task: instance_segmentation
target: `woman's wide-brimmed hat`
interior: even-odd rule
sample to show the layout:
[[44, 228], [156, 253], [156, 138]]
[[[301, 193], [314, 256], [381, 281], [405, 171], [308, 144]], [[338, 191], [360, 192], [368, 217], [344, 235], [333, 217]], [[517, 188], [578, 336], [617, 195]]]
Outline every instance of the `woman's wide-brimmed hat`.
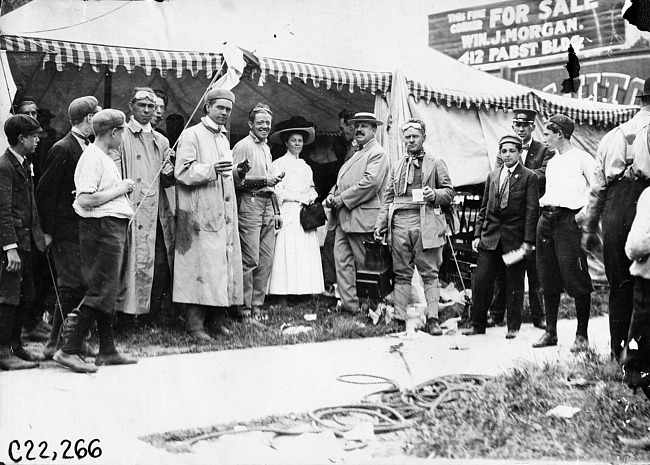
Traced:
[[304, 145], [311, 144], [315, 138], [315, 124], [306, 120], [303, 116], [294, 116], [287, 120], [280, 122], [275, 126], [275, 130], [269, 137], [270, 141], [277, 144], [283, 144], [282, 135], [292, 132], [301, 132], [305, 134], [304, 141]]

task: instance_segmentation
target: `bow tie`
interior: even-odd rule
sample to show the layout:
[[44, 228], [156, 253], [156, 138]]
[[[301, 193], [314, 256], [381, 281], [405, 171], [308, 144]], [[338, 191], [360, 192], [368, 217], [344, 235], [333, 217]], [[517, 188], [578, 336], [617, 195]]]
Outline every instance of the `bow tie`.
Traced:
[[530, 143], [526, 144], [525, 143], [522, 147], [522, 150], [529, 150], [530, 147]]

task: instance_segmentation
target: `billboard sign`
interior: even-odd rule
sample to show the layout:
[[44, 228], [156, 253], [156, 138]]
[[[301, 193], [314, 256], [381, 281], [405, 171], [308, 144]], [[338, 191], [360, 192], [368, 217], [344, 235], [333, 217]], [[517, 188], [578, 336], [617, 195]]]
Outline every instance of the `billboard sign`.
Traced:
[[484, 6], [454, 10], [439, 14], [429, 15], [429, 46], [453, 57], [466, 64], [479, 65], [502, 63], [511, 61], [550, 56], [566, 52], [571, 44], [576, 52], [620, 45], [625, 42], [625, 27], [620, 15], [624, 0], [538, 0], [534, 1], [507, 1]]

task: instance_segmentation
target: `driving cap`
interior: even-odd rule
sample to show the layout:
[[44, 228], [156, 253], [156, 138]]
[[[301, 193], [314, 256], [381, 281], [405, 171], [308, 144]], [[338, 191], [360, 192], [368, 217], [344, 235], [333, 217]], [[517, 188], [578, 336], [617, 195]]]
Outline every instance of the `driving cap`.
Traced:
[[235, 95], [229, 90], [220, 88], [216, 88], [211, 90], [206, 94], [205, 101], [206, 103], [218, 99], [225, 99], [231, 101], [234, 105], [235, 101]]
[[535, 110], [527, 109], [519, 109], [513, 109], [513, 122], [529, 123], [530, 124], [534, 123], [537, 113]]
[[378, 120], [375, 114], [370, 112], [359, 112], [354, 115], [354, 117], [348, 120], [349, 123], [354, 124], [365, 122], [373, 124], [379, 126], [384, 125], [382, 121]]
[[508, 143], [512, 143], [519, 149], [521, 149], [523, 145], [523, 141], [522, 140], [519, 136], [513, 134], [509, 134], [504, 136], [499, 140], [499, 149], [503, 144]]
[[93, 96], [85, 96], [73, 100], [69, 106], [68, 110], [68, 114], [70, 121], [74, 121], [79, 120], [83, 118], [89, 114], [98, 112], [101, 108], [98, 104], [98, 100]]
[[125, 115], [122, 111], [114, 109], [104, 109], [95, 114], [92, 120], [93, 129], [96, 135], [107, 132], [115, 128], [121, 128], [126, 127], [125, 119]]
[[12, 136], [16, 137], [20, 135], [29, 135], [41, 132], [42, 129], [37, 119], [32, 116], [21, 114], [11, 116], [4, 122], [4, 130], [5, 134], [9, 139]]
[[549, 118], [548, 122], [551, 122], [555, 124], [562, 130], [564, 134], [567, 138], [571, 136], [575, 129], [575, 123], [572, 119], [567, 116], [563, 114], [557, 114]]

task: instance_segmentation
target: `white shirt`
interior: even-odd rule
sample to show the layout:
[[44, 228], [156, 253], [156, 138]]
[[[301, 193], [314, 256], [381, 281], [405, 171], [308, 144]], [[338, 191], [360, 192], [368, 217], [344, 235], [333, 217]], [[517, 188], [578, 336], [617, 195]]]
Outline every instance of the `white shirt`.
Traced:
[[547, 206], [562, 207], [575, 210], [584, 208], [588, 203], [590, 189], [595, 183], [595, 170], [597, 165], [595, 159], [585, 151], [572, 147], [562, 154], [557, 151], [548, 163], [546, 170], [546, 193], [539, 199], [540, 207]]
[[648, 256], [650, 253], [650, 188], [646, 188], [638, 199], [637, 206], [637, 211], [626, 241], [625, 247], [625, 251], [628, 257], [633, 261], [630, 267], [630, 275], [650, 279], [650, 260]]
[[92, 218], [113, 217], [130, 219], [133, 215], [133, 209], [127, 195], [121, 195], [99, 206], [84, 208], [79, 205], [78, 196], [85, 193], [90, 194], [112, 188], [122, 181], [122, 177], [115, 163], [110, 157], [94, 144], [90, 144], [79, 159], [74, 176], [76, 191], [76, 198], [73, 204], [73, 208], [78, 215], [85, 218]]
[[499, 189], [501, 189], [506, 178], [508, 171], [510, 174], [511, 177], [513, 172], [517, 166], [517, 164], [516, 164], [509, 168], [504, 164], [500, 174], [499, 185]]
[[71, 131], [72, 134], [78, 142], [83, 152], [89, 146], [87, 145], [86, 144], [86, 139], [80, 134], [76, 132], [73, 127]]

